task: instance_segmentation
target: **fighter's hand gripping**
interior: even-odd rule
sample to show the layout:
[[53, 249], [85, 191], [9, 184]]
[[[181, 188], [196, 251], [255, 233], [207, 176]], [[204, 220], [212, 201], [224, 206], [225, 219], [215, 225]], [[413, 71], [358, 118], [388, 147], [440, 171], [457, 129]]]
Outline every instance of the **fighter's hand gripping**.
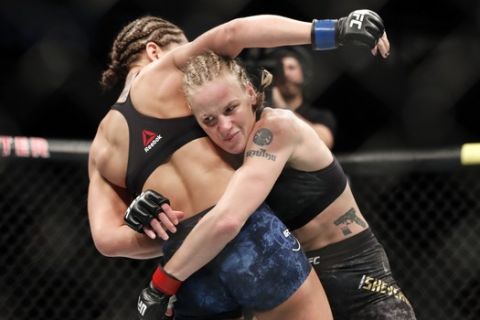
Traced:
[[164, 240], [168, 240], [167, 230], [171, 232], [176, 232], [176, 228], [175, 225], [178, 224], [178, 220], [183, 214], [183, 212], [172, 210], [169, 205], [170, 204], [169, 200], [159, 193], [152, 190], [146, 190], [133, 200], [125, 213], [124, 220], [128, 226], [136, 231], [141, 233], [145, 232], [149, 237], [154, 238], [158, 235]]
[[173, 315], [171, 314], [172, 308], [172, 296], [174, 296], [182, 282], [169, 275], [159, 267], [156, 270], [148, 287], [142, 290], [138, 299], [137, 307], [139, 319], [144, 320], [173, 319]]

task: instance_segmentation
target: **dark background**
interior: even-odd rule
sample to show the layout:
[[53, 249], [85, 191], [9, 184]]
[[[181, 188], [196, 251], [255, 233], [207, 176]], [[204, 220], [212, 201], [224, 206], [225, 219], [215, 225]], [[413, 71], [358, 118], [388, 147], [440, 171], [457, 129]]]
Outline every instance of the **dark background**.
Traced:
[[[113, 38], [123, 25], [143, 14], [159, 15], [181, 26], [192, 39], [209, 28], [233, 18], [252, 14], [273, 13], [308, 21], [314, 18], [340, 17], [355, 9], [369, 8], [379, 12], [384, 19], [392, 46], [392, 54], [387, 61], [372, 57], [366, 50], [344, 48], [330, 52], [314, 52], [312, 60], [311, 96], [317, 105], [332, 110], [338, 118], [337, 151], [345, 151], [441, 148], [480, 140], [477, 109], [480, 93], [480, 0], [455, 0], [425, 1], [399, 0], [354, 1], [328, 0], [307, 1], [181, 0], [167, 1], [65, 0], [0, 0], [0, 135], [38, 136], [59, 139], [92, 139], [98, 123], [115, 99], [117, 92], [102, 93], [98, 85]], [[86, 161], [61, 161], [55, 159], [3, 158], [0, 165], [0, 319], [79, 320], [133, 319], [138, 292], [147, 284], [145, 270], [153, 270], [153, 262], [119, 258], [105, 258], [93, 246], [87, 218], [85, 197], [88, 183]], [[453, 172], [434, 166], [426, 172], [417, 172], [415, 164], [404, 162], [401, 170], [387, 162], [382, 167], [374, 160], [372, 168], [363, 173], [362, 164], [347, 171], [360, 206], [388, 252], [396, 278], [414, 305], [419, 320], [480, 320], [479, 222], [480, 202], [480, 170], [473, 166], [458, 168]]]
[[125, 0], [3, 1], [0, 5], [1, 54], [0, 107], [0, 135], [38, 136], [59, 139], [93, 139], [97, 125], [117, 96], [117, 91], [102, 93], [98, 84], [99, 77], [106, 65], [108, 53], [114, 37], [123, 25], [141, 15], [149, 14], [158, 15], [171, 21], [183, 28], [190, 40], [211, 27], [236, 17], [265, 13], [279, 14], [306, 21], [316, 18], [335, 18], [343, 16], [355, 9], [368, 8], [377, 11], [384, 19], [392, 47], [392, 54], [386, 61], [371, 56], [367, 49], [343, 48], [332, 52], [313, 52], [311, 96], [316, 105], [331, 109], [337, 117], [338, 129], [335, 151], [349, 151], [379, 149], [423, 149], [447, 147], [480, 140], [480, 130], [477, 114], [480, 85], [480, 1], [455, 0], [423, 1], [402, 0], [341, 1], [337, 0], [321, 1], [289, 0], [265, 1], [231, 0], [227, 1], [191, 0], [160, 1], [146, 0], [129, 1]]

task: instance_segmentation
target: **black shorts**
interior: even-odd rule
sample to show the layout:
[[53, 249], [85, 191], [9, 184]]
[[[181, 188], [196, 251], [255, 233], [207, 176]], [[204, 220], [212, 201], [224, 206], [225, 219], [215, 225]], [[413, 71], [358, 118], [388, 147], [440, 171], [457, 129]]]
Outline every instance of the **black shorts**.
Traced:
[[378, 241], [370, 229], [368, 229], [352, 237], [317, 250], [307, 252], [310, 261], [317, 273], [327, 294], [332, 311], [335, 320], [344, 320], [348, 319], [357, 320], [369, 319], [396, 320], [411, 320], [416, 319], [412, 306], [399, 287], [393, 277], [387, 256], [383, 247]]
[[[301, 286], [308, 276], [312, 268], [298, 241], [288, 230], [282, 222], [273, 214], [268, 206], [262, 205], [252, 214], [236, 237], [207, 265], [195, 273], [183, 283], [176, 295], [177, 299], [175, 303], [175, 319], [230, 319], [240, 315], [242, 309], [260, 311], [269, 310], [284, 302]], [[163, 246], [166, 261], [171, 257], [203, 214], [199, 214], [184, 221], [177, 226], [177, 231]]]

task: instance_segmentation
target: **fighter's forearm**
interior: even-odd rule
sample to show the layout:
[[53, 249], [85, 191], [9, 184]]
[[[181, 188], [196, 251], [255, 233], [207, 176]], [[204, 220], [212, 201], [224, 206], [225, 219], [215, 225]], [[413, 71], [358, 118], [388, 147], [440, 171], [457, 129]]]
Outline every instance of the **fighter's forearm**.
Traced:
[[153, 240], [142, 234], [136, 232], [124, 225], [114, 228], [111, 226], [103, 228], [101, 231], [97, 232], [92, 231], [94, 243], [98, 251], [103, 255], [109, 257], [123, 257], [135, 259], [149, 259], [161, 256], [162, 254], [162, 240]]
[[[221, 252], [224, 247], [237, 235], [250, 216], [260, 205], [267, 196], [279, 173], [273, 174], [268, 182], [264, 174], [267, 171], [251, 166], [244, 165], [235, 172], [228, 185], [224, 194], [213, 209], [207, 213], [191, 231], [181, 246], [164, 267], [165, 271], [176, 278], [183, 281], [206, 264]], [[283, 164], [279, 163], [279, 167], [283, 168]]]
[[271, 15], [257, 15], [233, 20], [231, 26], [230, 31], [233, 45], [244, 48], [261, 47], [274, 47], [288, 45], [299, 45], [311, 43], [311, 22], [305, 22], [281, 16]]
[[202, 218], [185, 239], [181, 246], [165, 265], [164, 270], [169, 274], [182, 281], [186, 279], [206, 264], [221, 252], [226, 245], [239, 233], [243, 223], [230, 218], [235, 216], [226, 212], [227, 208], [223, 211], [220, 207], [215, 207]]

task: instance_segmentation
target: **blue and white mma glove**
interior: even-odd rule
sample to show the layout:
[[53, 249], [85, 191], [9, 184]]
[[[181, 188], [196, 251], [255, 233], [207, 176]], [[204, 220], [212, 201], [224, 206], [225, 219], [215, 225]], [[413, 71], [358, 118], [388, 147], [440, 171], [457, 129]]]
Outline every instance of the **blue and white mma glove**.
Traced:
[[356, 10], [350, 13], [347, 17], [343, 17], [337, 20], [335, 19], [313, 20], [312, 25], [311, 38], [313, 50], [329, 50], [334, 49], [340, 46], [366, 46], [371, 49], [376, 45], [378, 41], [382, 36], [385, 30], [382, 18], [376, 13], [370, 10], [365, 9], [361, 10]]

